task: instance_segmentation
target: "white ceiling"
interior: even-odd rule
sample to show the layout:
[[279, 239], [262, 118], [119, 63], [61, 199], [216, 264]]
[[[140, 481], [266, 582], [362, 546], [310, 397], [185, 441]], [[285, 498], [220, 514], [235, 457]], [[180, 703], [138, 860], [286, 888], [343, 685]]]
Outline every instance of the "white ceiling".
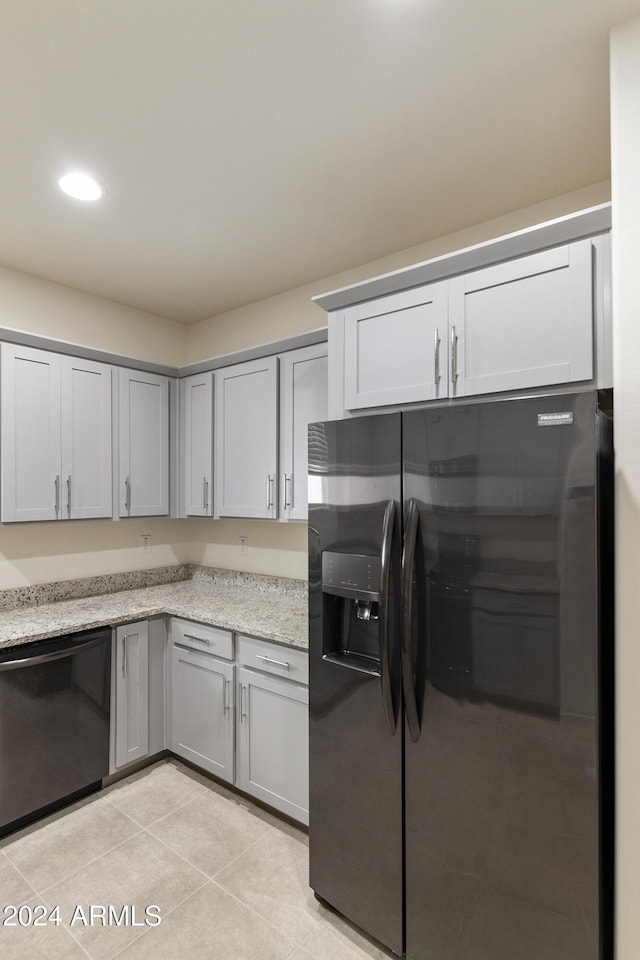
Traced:
[[[512, 210], [609, 178], [608, 31], [612, 25], [640, 12], [639, 0], [239, 0], [0, 0], [0, 263], [187, 323], [337, 272]], [[84, 206], [61, 195], [56, 179], [71, 166], [91, 171], [108, 187], [106, 199]]]

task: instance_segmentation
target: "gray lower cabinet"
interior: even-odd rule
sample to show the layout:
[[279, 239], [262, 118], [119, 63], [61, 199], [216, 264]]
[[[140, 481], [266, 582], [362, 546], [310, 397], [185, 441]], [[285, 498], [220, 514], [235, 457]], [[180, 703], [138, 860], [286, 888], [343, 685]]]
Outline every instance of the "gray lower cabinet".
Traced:
[[230, 661], [233, 657], [233, 638], [231, 632], [189, 621], [173, 618], [170, 625], [170, 716], [168, 746], [172, 752], [224, 780], [234, 782], [234, 692], [235, 666]]
[[247, 662], [260, 665], [260, 670], [242, 666], [238, 669], [237, 719], [237, 768], [236, 785], [242, 790], [302, 823], [308, 824], [308, 717], [307, 656], [306, 652], [269, 643], [251, 638], [238, 637], [238, 661], [243, 664]]
[[119, 626], [115, 633], [115, 767], [119, 768], [131, 762], [145, 758], [149, 752], [149, 663], [148, 656], [149, 642], [147, 620]]
[[233, 696], [234, 666], [198, 651], [172, 644], [171, 649], [171, 734], [169, 748], [177, 755], [229, 782], [233, 782], [234, 762]]
[[234, 636], [231, 631], [176, 617], [159, 617], [120, 626], [114, 630], [112, 688], [111, 773], [166, 749], [300, 822], [308, 824], [308, 658], [307, 651], [243, 635]]
[[130, 764], [161, 752], [165, 747], [165, 663], [166, 629], [164, 616], [122, 625], [114, 629], [114, 647], [112, 659], [112, 689], [110, 773], [114, 772]]

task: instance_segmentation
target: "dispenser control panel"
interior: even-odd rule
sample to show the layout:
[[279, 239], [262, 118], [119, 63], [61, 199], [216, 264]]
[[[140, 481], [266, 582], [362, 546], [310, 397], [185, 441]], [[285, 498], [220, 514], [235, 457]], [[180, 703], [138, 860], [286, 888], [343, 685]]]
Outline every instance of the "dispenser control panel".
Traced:
[[325, 592], [349, 598], [375, 601], [379, 600], [380, 580], [380, 557], [324, 551], [322, 555], [322, 587]]

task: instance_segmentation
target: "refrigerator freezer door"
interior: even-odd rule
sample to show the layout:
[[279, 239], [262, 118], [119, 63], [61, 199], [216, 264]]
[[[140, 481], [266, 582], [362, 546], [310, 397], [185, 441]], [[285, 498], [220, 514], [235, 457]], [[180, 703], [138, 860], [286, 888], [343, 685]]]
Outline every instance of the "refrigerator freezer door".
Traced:
[[552, 956], [562, 960], [596, 960], [599, 956], [599, 873], [597, 643], [596, 399], [593, 393], [485, 403], [405, 413], [403, 435], [405, 505], [416, 503], [418, 519], [411, 594], [412, 606], [411, 675], [419, 723], [405, 739], [406, 853], [406, 955], [411, 960], [534, 960]]
[[310, 883], [317, 895], [399, 955], [403, 950], [402, 775], [402, 721], [393, 732], [400, 710], [400, 679], [397, 634], [400, 561], [401, 431], [399, 414], [314, 425], [310, 428], [309, 520], [310, 572]]

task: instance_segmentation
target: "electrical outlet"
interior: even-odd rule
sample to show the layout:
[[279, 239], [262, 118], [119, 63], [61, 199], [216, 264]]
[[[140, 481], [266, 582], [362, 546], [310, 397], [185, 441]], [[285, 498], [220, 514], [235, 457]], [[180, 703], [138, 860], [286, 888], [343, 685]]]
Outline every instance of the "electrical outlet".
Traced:
[[248, 538], [242, 535], [239, 539], [239, 553], [242, 555], [248, 555], [249, 550], [248, 543]]
[[145, 553], [149, 553], [151, 550], [152, 539], [151, 535], [141, 535], [140, 540], [140, 548], [141, 552]]

